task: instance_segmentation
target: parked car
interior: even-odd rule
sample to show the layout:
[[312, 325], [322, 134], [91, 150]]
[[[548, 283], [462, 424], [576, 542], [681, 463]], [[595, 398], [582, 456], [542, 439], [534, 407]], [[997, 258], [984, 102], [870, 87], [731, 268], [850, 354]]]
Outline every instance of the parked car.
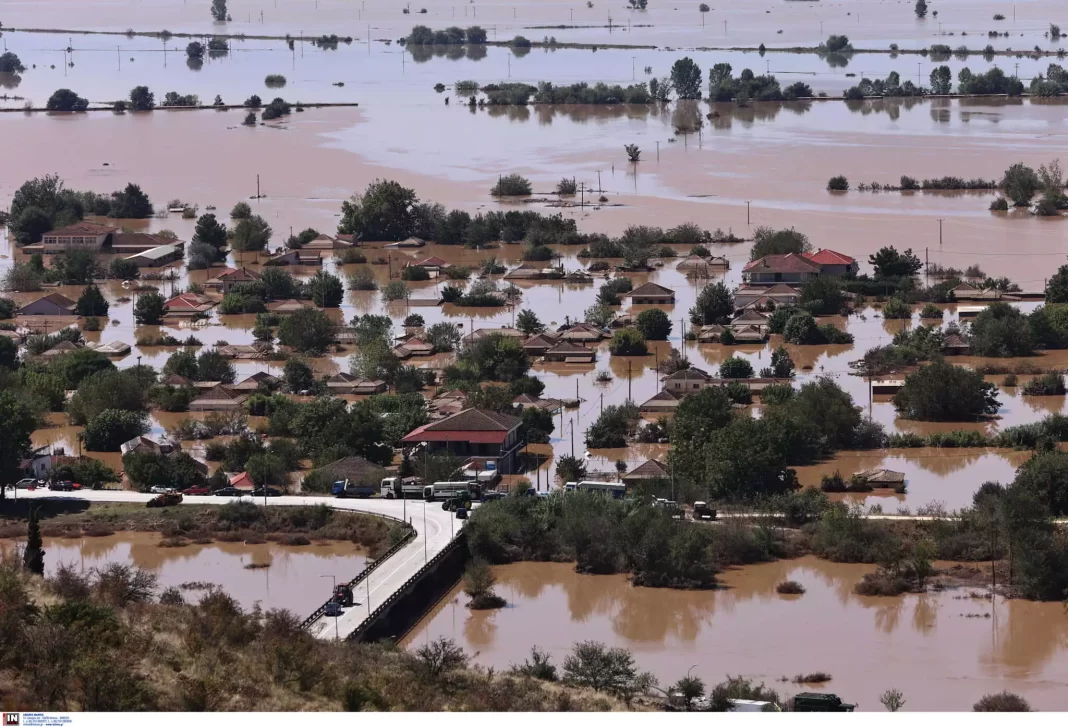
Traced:
[[236, 487], [224, 487], [214, 491], [212, 494], [216, 496], [239, 497], [246, 493]]
[[[271, 497], [281, 496], [282, 492], [276, 488], [272, 488], [268, 487], [266, 490], [266, 496]], [[254, 497], [263, 497], [265, 493], [264, 492], [264, 488], [256, 488], [250, 493]]]
[[462, 520], [468, 519], [468, 511], [465, 507], [460, 507], [456, 509], [456, 518]]
[[500, 491], [494, 490], [486, 491], [482, 492], [481, 501], [484, 502], [488, 502], [493, 500], [502, 499], [506, 497], [506, 493]]
[[326, 604], [324, 615], [330, 617], [334, 617], [342, 615], [343, 613], [342, 605], [336, 601], [331, 601]]
[[18, 481], [15, 486], [18, 489], [33, 489], [42, 485], [43, 481], [33, 478], [25, 478]]
[[49, 485], [49, 489], [55, 491], [72, 491], [75, 489], [71, 481], [57, 481], [53, 482]]
[[193, 486], [180, 491], [184, 495], [208, 495], [212, 493], [207, 487], [203, 486]]
[[177, 491], [174, 487], [162, 485], [155, 485], [150, 488], [149, 492], [152, 494], [164, 494]]

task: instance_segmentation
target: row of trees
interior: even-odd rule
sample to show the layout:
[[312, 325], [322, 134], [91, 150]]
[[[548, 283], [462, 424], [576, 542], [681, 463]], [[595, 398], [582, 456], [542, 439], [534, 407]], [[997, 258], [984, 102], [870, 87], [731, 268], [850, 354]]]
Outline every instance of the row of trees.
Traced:
[[11, 233], [19, 244], [27, 244], [39, 242], [43, 234], [51, 230], [78, 222], [88, 215], [98, 215], [119, 218], [149, 218], [155, 210], [149, 198], [137, 184], [129, 183], [124, 189], [105, 195], [67, 189], [58, 175], [47, 175], [24, 182], [14, 193], [10, 207], [8, 226]]

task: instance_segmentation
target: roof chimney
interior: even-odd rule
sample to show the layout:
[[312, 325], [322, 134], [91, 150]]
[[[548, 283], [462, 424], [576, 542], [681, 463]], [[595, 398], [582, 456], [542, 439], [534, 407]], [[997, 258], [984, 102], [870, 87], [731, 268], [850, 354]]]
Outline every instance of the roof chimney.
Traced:
[[763, 266], [765, 267], [769, 267], [769, 266], [766, 255], [763, 259]]

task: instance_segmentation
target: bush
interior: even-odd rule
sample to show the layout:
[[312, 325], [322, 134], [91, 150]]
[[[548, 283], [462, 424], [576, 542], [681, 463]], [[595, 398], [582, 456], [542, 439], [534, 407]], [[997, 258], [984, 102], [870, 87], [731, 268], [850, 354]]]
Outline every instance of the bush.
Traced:
[[[792, 580], [788, 580], [779, 583], [776, 587], [776, 592], [781, 595], [801, 595], [805, 593], [805, 588], [798, 582]], [[797, 681], [812, 681], [810, 680], [794, 680]]]
[[284, 75], [276, 74], [268, 74], [265, 79], [265, 85], [269, 88], [277, 88], [284, 87], [288, 81]]
[[496, 196], [517, 196], [530, 195], [533, 191], [529, 180], [517, 174], [509, 174], [500, 177], [498, 181], [491, 190], [491, 195]]
[[921, 367], [917, 372], [909, 375], [903, 387], [894, 397], [894, 405], [902, 418], [926, 421], [975, 421], [994, 414], [998, 411], [997, 386], [984, 381], [983, 376], [977, 372], [939, 361]]
[[847, 177], [840, 175], [831, 178], [828, 183], [827, 188], [830, 191], [847, 191], [849, 188]]
[[1031, 712], [1030, 704], [1023, 698], [1007, 691], [999, 693], [985, 695], [973, 705], [973, 712]]
[[1003, 197], [998, 197], [990, 204], [989, 209], [991, 211], [1007, 211], [1009, 207], [1008, 201]]
[[641, 312], [638, 316], [636, 321], [636, 325], [642, 336], [647, 340], [666, 340], [672, 331], [673, 324], [665, 312], [659, 309], [650, 309]]
[[1056, 373], [1049, 373], [1031, 380], [1023, 387], [1023, 395], [1058, 395], [1063, 396], [1066, 392], [1063, 375]]
[[631, 327], [627, 327], [614, 332], [613, 336], [609, 343], [609, 349], [612, 355], [627, 356], [640, 356], [647, 355], [648, 351], [643, 335], [637, 328]]
[[892, 297], [886, 303], [883, 308], [883, 317], [888, 320], [901, 319], [910, 319], [912, 314], [911, 306], [906, 302], [900, 298]]
[[567, 177], [561, 179], [557, 186], [556, 191], [557, 195], [573, 195], [577, 193], [578, 187], [576, 180], [573, 178], [565, 178]]

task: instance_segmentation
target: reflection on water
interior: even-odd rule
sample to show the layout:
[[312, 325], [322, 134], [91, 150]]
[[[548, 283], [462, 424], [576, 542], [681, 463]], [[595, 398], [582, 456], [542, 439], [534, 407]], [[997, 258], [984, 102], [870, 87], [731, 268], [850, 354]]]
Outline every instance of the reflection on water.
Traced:
[[[87, 538], [44, 538], [46, 575], [50, 575], [61, 564], [69, 564], [84, 570], [101, 567], [112, 562], [128, 564], [151, 571], [158, 576], [160, 589], [197, 581], [217, 584], [247, 608], [259, 601], [264, 608], [285, 608], [302, 617], [312, 612], [326, 600], [330, 593], [331, 581], [323, 575], [334, 575], [338, 581], [351, 579], [365, 567], [366, 557], [358, 546], [347, 541], [303, 546], [285, 546], [273, 543], [250, 545], [239, 543], [217, 543], [168, 548], [158, 546], [161, 536], [155, 533], [120, 533], [112, 536]], [[196, 600], [202, 591], [184, 591], [187, 600]], [[0, 547], [9, 548], [13, 541], [0, 541]], [[270, 567], [247, 568], [247, 565], [265, 565]]]
[[[721, 575], [725, 589], [713, 592], [634, 588], [621, 576], [576, 575], [571, 564], [523, 563], [496, 568], [498, 591], [510, 604], [505, 610], [475, 613], [465, 608], [466, 598], [457, 588], [405, 640], [412, 648], [440, 636], [455, 639], [481, 663], [499, 668], [522, 662], [535, 644], [548, 651], [559, 665], [573, 642], [591, 639], [632, 650], [641, 668], [652, 671], [663, 684], [674, 682], [696, 663], [693, 673], [711, 684], [738, 674], [764, 681], [781, 692], [794, 693], [801, 688], [777, 680], [801, 672], [828, 671], [834, 679], [825, 687], [866, 710], [881, 710], [877, 697], [890, 686], [903, 690], [911, 710], [967, 710], [983, 694], [1006, 689], [1022, 694], [1038, 709], [1064, 709], [1063, 685], [1068, 678], [1068, 619], [1060, 604], [972, 599], [966, 589], [890, 598], [857, 597], [851, 589], [872, 566], [835, 564], [809, 557], [731, 570]], [[799, 598], [778, 596], [774, 586], [787, 578], [801, 582], [807, 592]]]

